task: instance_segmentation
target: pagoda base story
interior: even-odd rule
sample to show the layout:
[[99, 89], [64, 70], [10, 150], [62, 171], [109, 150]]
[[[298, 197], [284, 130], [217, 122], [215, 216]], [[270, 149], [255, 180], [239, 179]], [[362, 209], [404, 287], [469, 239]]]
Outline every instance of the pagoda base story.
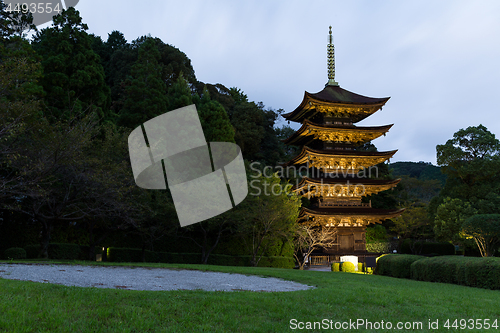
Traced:
[[314, 252], [310, 255], [309, 266], [329, 266], [333, 262], [341, 261], [341, 257], [346, 256], [354, 256], [358, 257], [358, 262], [364, 263], [366, 257], [377, 257], [380, 255], [376, 253], [370, 253], [366, 251], [366, 226], [362, 227], [336, 227], [335, 231], [337, 234], [337, 245], [327, 248], [323, 248]]
[[366, 253], [366, 227], [336, 227], [333, 231], [337, 233], [337, 244], [332, 247], [323, 249], [323, 254], [331, 254], [356, 253]]

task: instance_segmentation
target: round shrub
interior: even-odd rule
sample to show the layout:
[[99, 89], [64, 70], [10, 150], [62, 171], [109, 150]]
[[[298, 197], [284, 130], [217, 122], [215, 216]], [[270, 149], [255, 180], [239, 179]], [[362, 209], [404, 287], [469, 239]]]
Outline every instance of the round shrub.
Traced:
[[331, 271], [335, 272], [339, 272], [340, 270], [340, 263], [338, 262], [333, 262], [331, 266]]
[[353, 273], [355, 272], [355, 267], [353, 263], [351, 262], [342, 262], [341, 269], [342, 272], [346, 272]]
[[13, 247], [8, 249], [4, 251], [4, 257], [8, 259], [26, 259], [26, 252], [23, 248]]
[[358, 272], [362, 272], [363, 270], [363, 263], [359, 262], [358, 263]]
[[37, 258], [40, 251], [40, 244], [32, 244], [24, 247], [25, 251], [26, 251], [27, 257], [28, 259], [32, 259]]

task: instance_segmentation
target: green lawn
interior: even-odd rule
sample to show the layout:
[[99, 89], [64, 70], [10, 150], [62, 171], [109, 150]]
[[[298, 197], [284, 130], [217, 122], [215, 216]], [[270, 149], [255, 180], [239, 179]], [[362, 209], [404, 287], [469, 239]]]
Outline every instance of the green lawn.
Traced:
[[[315, 290], [271, 293], [242, 291], [234, 292], [180, 291], [157, 292], [73, 287], [0, 279], [0, 332], [7, 332], [285, 332], [310, 330], [291, 329], [291, 319], [297, 319], [296, 323], [322, 321], [345, 322], [365, 319], [373, 324], [390, 321], [395, 326], [399, 322], [422, 322], [424, 329], [415, 331], [453, 331], [442, 326], [449, 319], [472, 319], [490, 319], [490, 324], [496, 319], [500, 321], [500, 291], [494, 291], [460, 286], [416, 281], [371, 275], [264, 268], [192, 265], [141, 264], [138, 266], [187, 268], [278, 277], [316, 286]], [[439, 320], [439, 330], [428, 330], [429, 321]], [[372, 330], [376, 332], [383, 332], [387, 330]], [[392, 331], [413, 331], [393, 329]], [[491, 332], [499, 331], [492, 327]], [[359, 331], [365, 331], [361, 325]]]

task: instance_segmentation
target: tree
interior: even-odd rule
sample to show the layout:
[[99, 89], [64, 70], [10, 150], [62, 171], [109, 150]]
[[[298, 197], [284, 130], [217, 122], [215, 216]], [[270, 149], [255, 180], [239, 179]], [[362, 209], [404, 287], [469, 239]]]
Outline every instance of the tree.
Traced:
[[453, 137], [444, 144], [436, 147], [438, 165], [442, 166], [443, 172], [448, 175], [446, 183], [441, 194], [442, 197], [458, 198], [468, 202], [480, 213], [496, 213], [500, 212], [498, 204], [500, 201], [500, 176], [497, 171], [500, 167], [500, 141], [482, 125], [475, 127], [471, 126], [466, 129], [462, 129], [456, 132]]
[[369, 243], [386, 242], [387, 240], [387, 231], [386, 229], [383, 225], [377, 224], [373, 225], [366, 228], [366, 242]]
[[125, 90], [126, 98], [122, 109], [120, 110], [118, 123], [129, 128], [134, 128], [140, 125], [146, 121], [164, 113], [167, 112], [167, 107], [166, 86], [161, 77], [162, 67], [158, 62], [160, 55], [155, 43], [153, 39], [149, 38], [142, 43], [139, 49], [139, 57], [136, 63], [132, 66], [130, 83]]
[[418, 238], [423, 239], [428, 238], [432, 231], [425, 206], [410, 206], [399, 216], [392, 220], [394, 225], [390, 230], [396, 233], [400, 238], [404, 239], [411, 238], [415, 239]]
[[135, 217], [135, 222], [132, 231], [138, 233], [142, 241], [142, 260], [145, 261], [146, 249], [154, 251], [154, 244], [167, 235], [173, 235], [178, 225], [174, 204], [169, 191], [145, 191], [137, 187], [137, 194], [134, 196], [135, 202], [139, 209]]
[[[33, 14], [29, 11], [23, 14], [23, 11], [16, 11], [6, 12], [7, 6], [3, 0], [0, 3], [0, 40], [11, 37], [16, 35], [24, 38], [27, 32], [31, 30], [37, 30], [36, 26], [32, 23], [33, 21]], [[11, 3], [13, 7], [16, 3]]]
[[92, 38], [86, 31], [89, 27], [83, 23], [78, 11], [71, 7], [54, 17], [52, 26], [37, 33], [33, 40], [33, 47], [42, 58], [42, 63], [44, 74], [41, 82], [46, 94], [47, 111], [52, 120], [64, 118], [68, 119], [75, 115], [80, 114], [84, 111], [91, 112], [96, 110], [100, 118], [109, 119], [109, 113], [110, 93], [109, 88], [105, 83], [104, 70], [100, 62], [100, 58], [92, 49]]
[[254, 161], [258, 159], [257, 155], [259, 152], [261, 147], [261, 143], [265, 135], [265, 131], [263, 127], [264, 121], [264, 115], [261, 109], [260, 110], [254, 102], [244, 102], [235, 105], [234, 110], [231, 117], [230, 116], [231, 123], [235, 129], [235, 141], [242, 150], [243, 157], [250, 161]]
[[120, 113], [121, 107], [122, 109], [126, 97], [125, 90], [127, 86], [131, 82], [126, 82], [128, 77], [130, 77], [131, 67], [137, 62], [138, 56], [138, 49], [132, 49], [131, 44], [128, 44], [123, 34], [118, 31], [114, 31], [108, 35], [108, 39], [105, 43], [106, 51], [109, 55], [109, 59], [103, 66], [105, 71], [106, 83], [110, 87], [112, 104], [111, 107], [114, 113]]
[[259, 177], [255, 176], [250, 183], [249, 197], [247, 202], [249, 209], [249, 214], [240, 224], [242, 234], [246, 235], [251, 237], [251, 241], [252, 257], [251, 262], [252, 266], [257, 266], [259, 262], [273, 238], [291, 239], [297, 225], [296, 221], [301, 203], [299, 197], [290, 191], [291, 186], [288, 184], [281, 184], [280, 179], [277, 174], [273, 174], [272, 177], [266, 177], [262, 175]]
[[178, 237], [191, 240], [201, 251], [201, 264], [207, 264], [210, 255], [219, 244], [223, 234], [233, 229], [233, 222], [231, 218], [228, 218], [231, 212], [230, 211], [221, 215], [213, 217], [201, 222], [188, 226], [182, 228], [178, 227], [176, 233]]
[[288, 161], [297, 156], [300, 151], [299, 147], [294, 146], [290, 145], [286, 145], [281, 141], [285, 140], [295, 133], [294, 129], [287, 125], [284, 125], [280, 128], [276, 128], [275, 131], [279, 144], [280, 148], [281, 156], [284, 162]]
[[34, 185], [39, 179], [29, 177], [14, 166], [22, 160], [25, 164], [24, 173], [28, 167], [35, 168], [22, 152], [20, 145], [20, 139], [24, 134], [34, 130], [41, 117], [39, 105], [39, 99], [44, 93], [37, 81], [41, 75], [41, 67], [27, 41], [17, 37], [11, 37], [0, 42], [0, 167], [0, 202], [16, 196], [21, 196], [27, 187]]
[[494, 255], [497, 248], [500, 243], [500, 214], [480, 214], [469, 217], [463, 224], [463, 232], [468, 236], [473, 238], [479, 249], [482, 257], [490, 257]]
[[434, 222], [434, 232], [438, 240], [443, 241], [451, 241], [454, 243], [463, 242], [462, 226], [466, 219], [477, 213], [475, 209], [471, 207], [470, 203], [461, 200], [457, 198], [454, 199], [450, 198], [446, 198], [442, 204], [438, 206]]
[[181, 73], [178, 78], [173, 85], [168, 88], [168, 109], [169, 111], [193, 104], [193, 100], [191, 90], [188, 82]]
[[114, 155], [121, 151], [116, 144], [126, 145], [123, 137], [119, 140], [110, 140], [110, 135], [102, 132], [95, 114], [90, 113], [86, 116], [77, 116], [68, 120], [51, 123], [42, 118], [35, 129], [19, 138], [19, 154], [26, 158], [13, 160], [12, 165], [24, 178], [37, 180], [24, 188], [19, 196], [11, 198], [5, 205], [8, 210], [22, 212], [41, 226], [41, 256], [46, 258], [48, 245], [55, 227], [81, 223], [87, 225], [92, 244], [92, 232], [97, 225], [106, 225], [111, 222], [115, 229], [133, 223], [134, 199], [127, 200], [128, 194], [135, 186], [126, 154], [121, 154], [122, 161], [117, 161]]
[[301, 224], [297, 229], [294, 239], [294, 243], [295, 247], [294, 256], [297, 261], [300, 270], [303, 270], [306, 260], [315, 249], [331, 247], [336, 244], [337, 235], [333, 227], [317, 226], [305, 224]]
[[230, 122], [226, 112], [222, 105], [216, 101], [210, 99], [210, 95], [207, 89], [204, 89], [199, 105], [197, 109], [201, 123], [205, 136], [207, 142], [234, 142], [234, 130]]

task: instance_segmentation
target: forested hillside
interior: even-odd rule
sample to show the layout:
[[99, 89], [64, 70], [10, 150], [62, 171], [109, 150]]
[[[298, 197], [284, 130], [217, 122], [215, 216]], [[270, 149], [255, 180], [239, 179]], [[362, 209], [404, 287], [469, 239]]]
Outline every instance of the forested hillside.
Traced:
[[389, 167], [392, 171], [393, 176], [397, 177], [402, 176], [407, 176], [416, 178], [422, 180], [439, 180], [443, 186], [446, 180], [446, 175], [441, 172], [441, 168], [433, 165], [429, 162], [424, 162], [400, 162], [390, 163]]

